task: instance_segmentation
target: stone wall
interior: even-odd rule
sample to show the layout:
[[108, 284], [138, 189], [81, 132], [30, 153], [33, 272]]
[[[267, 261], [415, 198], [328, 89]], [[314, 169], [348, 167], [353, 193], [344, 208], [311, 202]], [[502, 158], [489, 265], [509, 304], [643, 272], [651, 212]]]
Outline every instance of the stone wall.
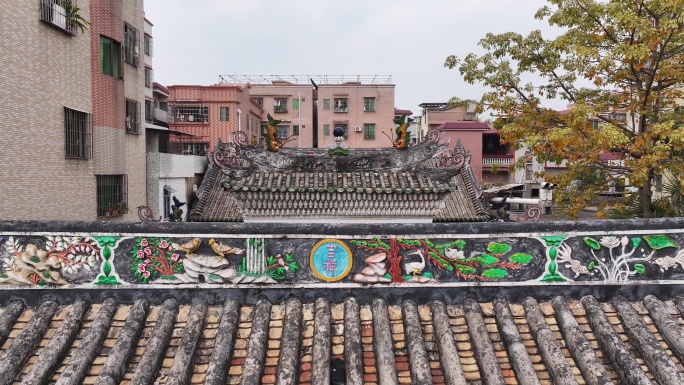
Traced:
[[663, 285], [684, 283], [684, 219], [571, 222], [428, 224], [402, 225], [319, 225], [196, 223], [19, 222], [0, 222], [0, 290], [19, 287], [102, 288], [111, 286], [169, 288], [224, 288], [245, 287], [298, 288], [427, 287], [452, 288], [465, 287], [545, 287], [551, 285]]

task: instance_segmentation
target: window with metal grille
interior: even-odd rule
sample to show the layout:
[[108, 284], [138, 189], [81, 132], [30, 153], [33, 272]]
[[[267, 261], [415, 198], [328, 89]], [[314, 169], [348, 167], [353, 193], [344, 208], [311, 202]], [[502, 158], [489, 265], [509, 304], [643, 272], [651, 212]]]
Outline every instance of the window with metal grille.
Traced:
[[329, 110], [330, 108], [330, 99], [323, 99], [323, 109], [325, 110]]
[[65, 159], [92, 159], [92, 118], [91, 114], [84, 112], [71, 109], [64, 107], [65, 117]]
[[288, 103], [288, 99], [286, 98], [275, 98], [274, 101], [274, 112], [279, 113], [283, 113], [288, 111], [287, 105]]
[[122, 78], [121, 61], [121, 47], [120, 43], [104, 36], [100, 36], [100, 65], [101, 73], [112, 76], [116, 78]]
[[298, 125], [293, 125], [293, 135], [297, 135], [298, 136], [300, 132], [300, 126]]
[[153, 77], [153, 71], [151, 68], [147, 67], [145, 67], [145, 80], [144, 78], [146, 88], [150, 88], [152, 87]]
[[97, 202], [97, 217], [110, 217], [119, 216], [128, 213], [127, 197], [127, 175], [123, 175], [96, 175], [97, 194], [96, 198]]
[[219, 120], [222, 121], [229, 121], [229, 107], [220, 107], [220, 113]]
[[209, 110], [208, 106], [205, 106], [197, 104], [176, 104], [172, 106], [172, 111], [175, 123], [207, 123], [208, 121]]
[[145, 100], [145, 118], [146, 122], [152, 123], [154, 119], [154, 109], [153, 102], [149, 100]]
[[364, 124], [364, 139], [374, 139], [375, 137], [375, 124]]
[[153, 45], [152, 36], [149, 36], [151, 35], [145, 33], [144, 36], [144, 53], [152, 58], [153, 54]]
[[334, 104], [333, 111], [336, 112], [348, 112], [348, 99], [346, 98], [335, 98], [334, 100]]
[[276, 128], [276, 135], [278, 139], [287, 139], [289, 136], [289, 125], [277, 125]]
[[374, 112], [375, 110], [375, 98], [371, 97], [364, 97], [364, 111], [367, 112]]
[[326, 136], [330, 136], [330, 124], [323, 124], [323, 135]]
[[136, 134], [140, 134], [140, 103], [134, 100], [126, 99], [125, 103], [126, 113], [126, 129], [127, 133]]
[[127, 23], [124, 23], [124, 56], [126, 63], [130, 64], [136, 67], [138, 67], [140, 63], [139, 56], [139, 31]]
[[77, 0], [40, 0], [40, 20], [44, 21], [65, 31], [73, 35], [75, 35], [78, 28], [74, 26], [74, 21], [69, 12], [77, 6]]

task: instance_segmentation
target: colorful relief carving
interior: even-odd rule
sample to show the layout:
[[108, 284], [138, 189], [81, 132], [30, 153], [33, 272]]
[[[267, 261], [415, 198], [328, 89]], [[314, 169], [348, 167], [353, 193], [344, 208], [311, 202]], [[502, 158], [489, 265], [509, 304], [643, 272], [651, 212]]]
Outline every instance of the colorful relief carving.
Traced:
[[[589, 247], [592, 258], [587, 265], [587, 270], [595, 274], [600, 275], [603, 280], [614, 282], [623, 282], [636, 275], [645, 273], [645, 266], [639, 262], [649, 261], [655, 252], [654, 248], [649, 256], [641, 257], [633, 257], [634, 254], [641, 242], [641, 238], [637, 237], [631, 239], [626, 236], [619, 237], [611, 236], [604, 236], [597, 240], [588, 236], [583, 238], [584, 243]], [[570, 249], [567, 253], [571, 253]]]
[[183, 271], [183, 255], [179, 251], [185, 252], [187, 257], [189, 255], [199, 247], [200, 241], [198, 237], [181, 245], [174, 243], [172, 244], [168, 238], [152, 238], [138, 237], [132, 252], [134, 259], [134, 263], [131, 269], [134, 273], [143, 283], [147, 283], [156, 278], [163, 280], [174, 281], [178, 279], [175, 274]]
[[275, 283], [279, 280], [284, 279], [287, 271], [295, 271], [299, 268], [292, 255], [286, 253], [284, 258], [281, 254], [266, 257], [266, 242], [264, 238], [248, 238], [245, 243], [246, 249], [246, 253], [237, 271], [237, 276], [233, 283]]
[[116, 248], [117, 244], [121, 237], [113, 236], [95, 236], [94, 238], [100, 248], [103, 261], [101, 267], [101, 271], [94, 283], [96, 285], [119, 285], [123, 284], [119, 280], [113, 265], [110, 261], [113, 255], [113, 249]]
[[336, 239], [324, 239], [312, 247], [310, 258], [310, 266], [311, 270], [315, 276], [322, 280], [329, 282], [339, 281], [348, 275], [351, 270], [353, 264], [352, 253], [348, 246]]
[[[567, 236], [563, 235], [557, 235], [555, 236], [541, 236], [540, 238], [544, 243], [546, 247], [546, 255], [548, 260], [546, 268], [547, 272], [541, 279], [542, 282], [565, 282], [568, 280], [557, 272], [558, 267], [558, 263], [557, 259], [558, 255], [558, 250]], [[564, 256], [564, 261], [569, 262], [572, 266], [571, 258], [569, 256]], [[566, 249], [562, 250], [565, 252]]]
[[0, 262], [2, 269], [0, 273], [0, 284], [21, 285], [64, 285], [68, 284], [61, 274], [74, 275], [83, 270], [90, 271], [99, 263], [99, 250], [93, 239], [84, 240], [80, 237], [47, 236], [34, 243], [23, 243], [13, 237], [9, 238], [3, 246]]
[[410, 141], [410, 134], [408, 131], [408, 127], [407, 116], [408, 115], [404, 114], [401, 116], [393, 119], [394, 123], [398, 125], [395, 129], [396, 139], [392, 141], [393, 147], [399, 150], [407, 149]]
[[[374, 238], [370, 241], [363, 241], [351, 240], [352, 244], [363, 250], [380, 253], [366, 259], [367, 267], [353, 279], [357, 282], [367, 283], [384, 282], [406, 282], [413, 281], [422, 283], [435, 281], [431, 272], [424, 271], [428, 263], [438, 269], [453, 272], [458, 278], [465, 279], [494, 280], [506, 277], [509, 270], [520, 269], [532, 261], [532, 255], [523, 253], [515, 253], [508, 255], [513, 249], [507, 244], [494, 242], [487, 244], [487, 253], [475, 253], [470, 256], [466, 256], [464, 249], [466, 242], [461, 239], [436, 245], [428, 239], [404, 239], [394, 238], [390, 239], [388, 244], [378, 238]], [[383, 275], [381, 281], [378, 274], [386, 268], [385, 259], [380, 255], [384, 253], [390, 266]], [[419, 260], [404, 261], [402, 274], [402, 263], [403, 259], [417, 254]], [[410, 249], [413, 253], [405, 253]]]
[[263, 135], [265, 140], [266, 150], [274, 152], [278, 152], [284, 144], [282, 140], [278, 139], [276, 127], [282, 121], [273, 118], [270, 114], [267, 114], [268, 124], [265, 132]]

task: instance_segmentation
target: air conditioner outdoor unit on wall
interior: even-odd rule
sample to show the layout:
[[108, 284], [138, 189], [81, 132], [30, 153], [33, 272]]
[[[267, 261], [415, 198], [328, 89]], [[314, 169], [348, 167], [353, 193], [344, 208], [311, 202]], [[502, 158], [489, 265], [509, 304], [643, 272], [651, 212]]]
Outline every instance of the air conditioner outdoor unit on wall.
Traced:
[[362, 127], [360, 126], [356, 126], [355, 128], [355, 132], [362, 132]]

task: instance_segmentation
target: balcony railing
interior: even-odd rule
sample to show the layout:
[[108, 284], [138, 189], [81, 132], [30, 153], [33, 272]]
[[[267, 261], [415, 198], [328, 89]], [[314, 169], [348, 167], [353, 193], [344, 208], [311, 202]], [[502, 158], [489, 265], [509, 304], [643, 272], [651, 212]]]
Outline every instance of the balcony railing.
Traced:
[[514, 161], [514, 155], [483, 155], [482, 162], [483, 165], [490, 165], [507, 166], [511, 165]]
[[154, 108], [154, 118], [160, 121], [167, 122], [172, 122], [173, 120], [173, 116], [166, 111], [162, 109], [158, 108]]

